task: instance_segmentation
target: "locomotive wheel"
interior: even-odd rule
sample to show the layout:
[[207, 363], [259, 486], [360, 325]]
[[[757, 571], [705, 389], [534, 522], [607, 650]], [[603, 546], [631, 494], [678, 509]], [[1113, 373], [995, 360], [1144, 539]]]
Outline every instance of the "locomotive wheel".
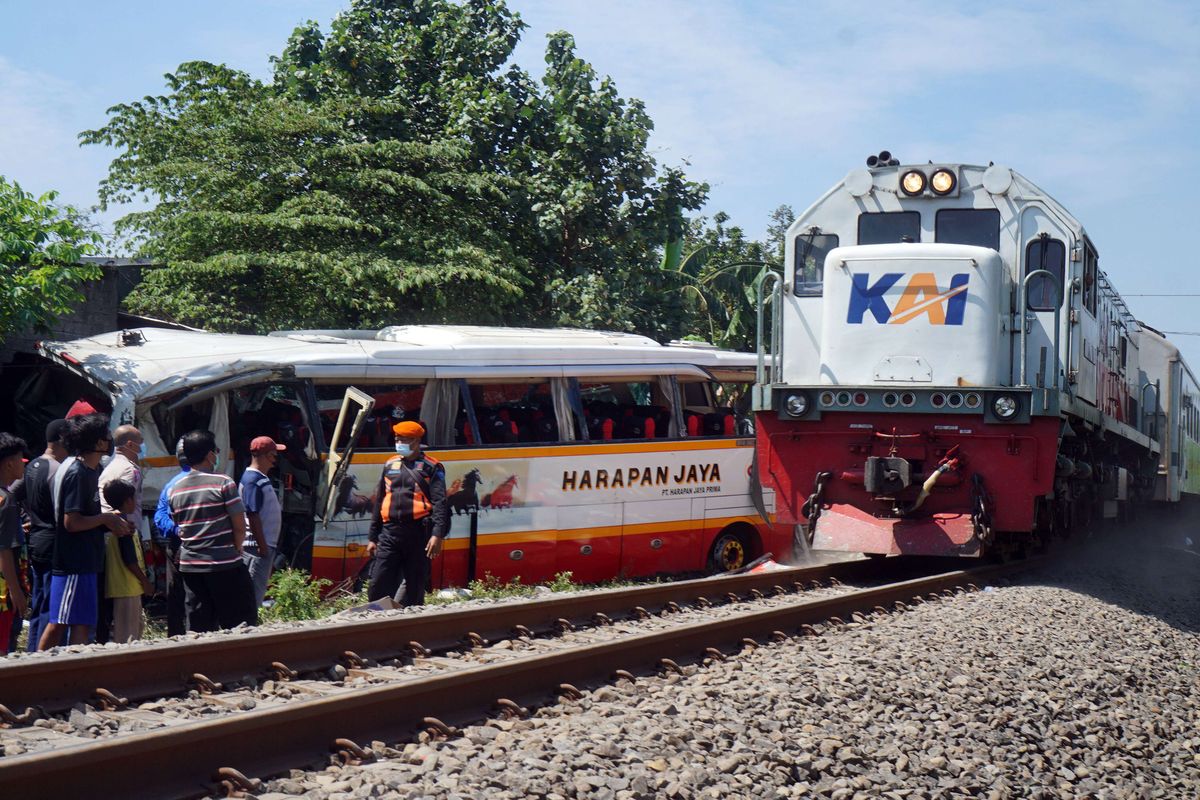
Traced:
[[748, 554], [748, 548], [743, 537], [735, 531], [726, 530], [721, 532], [714, 541], [710, 549], [708, 561], [708, 571], [718, 573], [738, 569], [747, 564]]

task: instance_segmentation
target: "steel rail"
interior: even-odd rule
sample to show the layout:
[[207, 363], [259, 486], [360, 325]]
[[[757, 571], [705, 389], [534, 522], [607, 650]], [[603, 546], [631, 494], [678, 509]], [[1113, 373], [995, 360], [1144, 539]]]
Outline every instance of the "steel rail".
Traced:
[[0, 786], [7, 796], [81, 796], [95, 790], [99, 779], [108, 794], [125, 798], [192, 797], [212, 792], [219, 770], [233, 768], [253, 777], [274, 774], [307, 762], [334, 747], [335, 740], [394, 741], [427, 726], [429, 716], [457, 723], [482, 717], [502, 699], [526, 703], [546, 697], [564, 683], [586, 685], [608, 680], [617, 670], [647, 670], [667, 659], [698, 659], [715, 648], [740, 648], [750, 639], [763, 638], [815, 623], [962, 586], [983, 582], [1035, 566], [1043, 558], [1021, 563], [950, 572], [827, 598], [738, 613], [715, 620], [686, 624], [664, 630], [468, 668], [390, 685], [343, 691], [327, 696], [118, 738], [0, 760]]
[[890, 558], [882, 561], [856, 561], [767, 572], [691, 580], [591, 593], [574, 593], [554, 598], [396, 617], [309, 626], [288, 630], [260, 630], [198, 640], [163, 643], [43, 658], [19, 658], [0, 664], [0, 703], [16, 714], [31, 706], [55, 712], [89, 700], [99, 688], [135, 702], [185, 692], [192, 684], [192, 676], [199, 673], [216, 682], [239, 680], [247, 675], [269, 674], [275, 661], [297, 671], [323, 670], [339, 662], [347, 650], [363, 658], [381, 659], [409, 652], [412, 641], [436, 651], [460, 645], [471, 633], [486, 639], [510, 638], [518, 624], [533, 631], [552, 630], [559, 619], [577, 622], [600, 614], [625, 614], [638, 606], [652, 611], [673, 603], [691, 603], [704, 596], [716, 602], [730, 593], [738, 595], [772, 590], [775, 584], [790, 588], [797, 581], [841, 580], [850, 581], [880, 578], [896, 562]]

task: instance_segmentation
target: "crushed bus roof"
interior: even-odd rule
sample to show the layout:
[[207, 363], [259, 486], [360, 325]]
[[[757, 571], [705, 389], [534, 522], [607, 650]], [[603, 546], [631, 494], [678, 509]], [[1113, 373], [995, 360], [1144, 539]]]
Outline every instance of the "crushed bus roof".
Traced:
[[366, 379], [374, 369], [387, 368], [389, 378], [412, 379], [518, 376], [616, 375], [675, 372], [729, 379], [756, 366], [756, 355], [713, 349], [709, 346], [662, 345], [649, 338], [633, 334], [567, 329], [492, 328], [476, 326], [391, 326], [378, 331], [325, 330], [281, 331], [267, 336], [223, 334], [154, 328], [110, 332], [72, 341], [39, 343], [40, 353], [80, 373], [110, 393], [126, 395], [139, 402], [242, 376], [264, 379], [295, 377], [332, 380]]

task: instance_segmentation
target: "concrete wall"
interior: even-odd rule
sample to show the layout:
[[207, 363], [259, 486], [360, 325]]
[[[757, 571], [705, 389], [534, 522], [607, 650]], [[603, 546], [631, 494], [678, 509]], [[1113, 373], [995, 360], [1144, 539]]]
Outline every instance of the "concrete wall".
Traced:
[[104, 274], [99, 281], [87, 283], [81, 288], [85, 298], [74, 311], [58, 318], [47, 331], [26, 331], [9, 335], [0, 347], [0, 369], [21, 354], [32, 354], [37, 340], [70, 340], [119, 329], [118, 312], [121, 300], [140, 282], [142, 269], [149, 266], [149, 262], [103, 257], [87, 257], [84, 261], [99, 264]]
[[[7, 337], [0, 345], [0, 430], [14, 432], [25, 437], [32, 444], [40, 441], [45, 419], [20, 418], [14, 396], [24, 380], [41, 368], [35, 354], [35, 344], [42, 340], [71, 340], [120, 329], [119, 309], [121, 301], [140, 281], [143, 269], [150, 266], [149, 262], [115, 258], [89, 257], [84, 260], [101, 265], [103, 277], [80, 288], [85, 298], [72, 312], [61, 316], [50, 325], [48, 330], [17, 332]], [[68, 405], [75, 397], [62, 399]]]

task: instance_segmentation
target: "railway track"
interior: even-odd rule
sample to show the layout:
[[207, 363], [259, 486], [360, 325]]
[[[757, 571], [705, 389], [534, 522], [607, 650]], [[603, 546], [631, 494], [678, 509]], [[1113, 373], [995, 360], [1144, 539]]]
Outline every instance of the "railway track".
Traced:
[[[309, 763], [317, 754], [332, 750], [347, 762], [374, 757], [355, 742], [390, 741], [427, 729], [438, 734], [491, 713], [524, 714], [524, 705], [643, 670], [677, 668], [676, 660], [723, 659], [728, 651], [813, 630], [811, 625], [899, 608], [907, 601], [1007, 575], [1031, 563], [946, 572], [914, 578], [901, 573], [917, 566], [889, 560], [847, 563], [679, 583], [279, 632], [261, 632], [98, 654], [24, 660], [0, 667], [0, 682], [7, 703], [11, 686], [25, 705], [64, 709], [86, 697], [98, 708], [90, 717], [123, 729], [119, 735], [94, 739], [60, 739], [34, 730], [37, 711], [8, 712], [9, 736], [44, 736], [48, 749], [0, 758], [0, 787], [34, 796], [80, 795], [94, 789], [95, 775], [105, 774], [106, 789], [123, 797], [195, 796], [210, 793], [221, 780], [231, 788], [252, 789], [252, 779]], [[192, 719], [164, 718], [155, 705], [135, 709], [135, 700], [189, 693], [198, 710]], [[869, 588], [812, 591], [821, 581], [883, 583]], [[263, 676], [262, 684], [243, 685], [246, 675]], [[242, 682], [237, 691], [225, 691], [220, 681]], [[325, 673], [342, 680], [311, 680], [306, 675]], [[492, 637], [509, 647], [484, 647]], [[459, 659], [436, 654], [459, 652]]]

